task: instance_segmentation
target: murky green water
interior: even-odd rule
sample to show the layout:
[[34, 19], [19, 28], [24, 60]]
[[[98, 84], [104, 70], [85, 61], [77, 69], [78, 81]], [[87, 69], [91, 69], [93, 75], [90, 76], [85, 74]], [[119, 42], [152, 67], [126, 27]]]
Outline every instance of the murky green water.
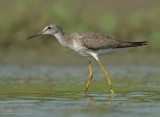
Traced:
[[36, 117], [47, 117], [51, 116], [56, 117], [64, 116], [77, 117], [85, 117], [83, 116], [91, 117], [95, 117], [99, 116], [104, 117], [151, 117], [151, 116], [158, 117], [160, 113], [160, 67], [152, 66], [134, 66], [130, 67], [122, 66], [107, 66], [107, 69], [110, 74], [112, 83], [115, 93], [115, 97], [111, 98], [108, 83], [106, 79], [102, 70], [98, 67], [94, 67], [94, 78], [88, 91], [87, 95], [83, 95], [83, 91], [88, 80], [89, 75], [89, 71], [87, 66], [74, 67], [62, 66], [61, 67], [55, 66], [46, 66], [42, 65], [30, 66], [4, 65], [0, 65], [0, 116], [5, 117], [29, 117], [27, 116]]

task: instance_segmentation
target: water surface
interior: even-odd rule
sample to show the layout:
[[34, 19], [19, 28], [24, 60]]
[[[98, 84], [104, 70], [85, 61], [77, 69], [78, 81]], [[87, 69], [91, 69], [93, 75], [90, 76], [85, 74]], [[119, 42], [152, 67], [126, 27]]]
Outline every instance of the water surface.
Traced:
[[103, 72], [99, 67], [93, 67], [94, 74], [94, 78], [92, 82], [88, 91], [87, 95], [83, 94], [89, 75], [89, 69], [85, 66], [60, 66], [38, 65], [31, 66], [7, 65], [0, 65], [0, 116], [15, 117], [29, 116], [38, 117], [46, 117], [53, 116], [58, 117], [62, 116], [81, 117], [85, 116], [88, 117], [95, 117], [99, 116], [106, 117], [116, 117], [114, 116], [123, 117], [149, 117], [153, 116], [158, 117], [160, 108], [160, 77], [160, 67], [154, 66], [108, 66], [107, 69], [110, 74], [113, 87], [116, 95], [112, 98], [110, 93], [108, 84]]

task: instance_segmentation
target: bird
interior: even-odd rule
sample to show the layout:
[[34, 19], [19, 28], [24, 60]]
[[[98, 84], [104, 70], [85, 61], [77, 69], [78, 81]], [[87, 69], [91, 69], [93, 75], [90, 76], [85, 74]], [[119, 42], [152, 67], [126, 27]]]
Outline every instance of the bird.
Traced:
[[90, 85], [93, 78], [93, 76], [91, 64], [91, 57], [92, 57], [97, 61], [104, 72], [107, 79], [110, 87], [111, 95], [114, 96], [114, 90], [113, 90], [111, 82], [110, 77], [107, 71], [102, 64], [99, 58], [99, 56], [105, 55], [117, 52], [130, 48], [141, 47], [139, 46], [147, 45], [147, 41], [143, 41], [135, 42], [124, 40], [120, 40], [116, 39], [104, 34], [91, 32], [76, 32], [68, 35], [64, 33], [60, 25], [53, 23], [55, 24], [50, 24], [46, 26], [45, 27], [42, 31], [31, 36], [26, 39], [32, 39], [30, 38], [36, 37], [43, 34], [49, 34], [55, 36], [55, 37], [59, 42], [61, 45], [74, 51], [82, 56], [84, 56], [88, 57], [89, 69], [90, 73], [89, 78], [84, 91], [85, 95]]

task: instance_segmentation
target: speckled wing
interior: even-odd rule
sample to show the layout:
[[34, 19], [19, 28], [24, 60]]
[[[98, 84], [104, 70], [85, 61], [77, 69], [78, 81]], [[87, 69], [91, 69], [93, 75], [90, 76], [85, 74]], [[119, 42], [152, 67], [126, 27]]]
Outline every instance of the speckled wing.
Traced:
[[134, 42], [119, 40], [113, 39], [112, 37], [105, 35], [97, 33], [83, 33], [81, 34], [83, 46], [87, 48], [95, 51], [97, 50], [110, 49], [121, 48], [136, 47], [144, 45], [146, 45], [146, 41], [140, 42]]

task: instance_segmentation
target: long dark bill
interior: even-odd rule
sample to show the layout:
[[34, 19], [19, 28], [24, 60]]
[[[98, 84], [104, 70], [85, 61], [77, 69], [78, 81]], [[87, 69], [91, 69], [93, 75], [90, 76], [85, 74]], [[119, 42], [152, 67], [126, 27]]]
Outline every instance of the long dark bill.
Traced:
[[27, 40], [40, 35], [44, 32], [43, 31], [41, 32], [40, 32], [27, 38]]

